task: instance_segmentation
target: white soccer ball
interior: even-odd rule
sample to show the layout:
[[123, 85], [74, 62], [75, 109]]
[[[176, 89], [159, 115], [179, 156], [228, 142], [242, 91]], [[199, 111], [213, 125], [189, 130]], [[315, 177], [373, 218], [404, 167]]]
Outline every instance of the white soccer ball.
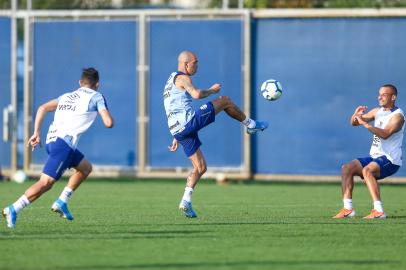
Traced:
[[279, 81], [273, 79], [269, 79], [262, 83], [261, 88], [261, 92], [264, 98], [271, 101], [274, 101], [280, 98], [282, 94], [282, 86]]
[[17, 170], [12, 176], [12, 180], [16, 182], [17, 183], [22, 183], [26, 181], [27, 179], [27, 177], [23, 170]]

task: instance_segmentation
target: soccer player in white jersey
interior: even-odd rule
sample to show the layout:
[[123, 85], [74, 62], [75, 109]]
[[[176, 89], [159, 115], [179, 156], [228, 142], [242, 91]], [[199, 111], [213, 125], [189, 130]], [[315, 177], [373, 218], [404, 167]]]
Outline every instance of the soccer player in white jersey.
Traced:
[[79, 138], [92, 124], [99, 113], [106, 128], [113, 128], [113, 120], [110, 114], [105, 100], [103, 95], [97, 91], [99, 84], [99, 75], [97, 70], [93, 68], [87, 68], [83, 70], [79, 83], [80, 88], [72, 92], [67, 93], [40, 106], [37, 111], [33, 135], [28, 141], [33, 150], [41, 144], [40, 131], [43, 120], [48, 112], [55, 112], [53, 123], [50, 125], [46, 140], [46, 148], [48, 155], [44, 168], [39, 180], [29, 188], [25, 192], [16, 202], [3, 209], [3, 215], [6, 217], [7, 227], [12, 228], [16, 227], [16, 221], [18, 213], [24, 208], [37, 199], [44, 193], [49, 190], [62, 175], [67, 168], [75, 168], [75, 173], [70, 177], [66, 186], [57, 200], [51, 205], [51, 210], [61, 215], [60, 216], [69, 220], [74, 220], [68, 209], [67, 204], [73, 193], [92, 171], [92, 165], [84, 157], [84, 156], [77, 148]]
[[215, 115], [224, 110], [229, 116], [245, 125], [249, 134], [254, 134], [267, 128], [268, 124], [264, 122], [255, 121], [249, 118], [226, 96], [221, 96], [195, 109], [191, 105], [193, 99], [202, 99], [219, 92], [221, 88], [220, 84], [216, 83], [206, 90], [200, 89], [194, 86], [190, 77], [197, 72], [198, 60], [195, 54], [189, 51], [182, 51], [178, 57], [178, 71], [171, 74], [165, 86], [163, 95], [165, 108], [168, 121], [169, 130], [174, 138], [172, 144], [169, 148], [170, 151], [176, 151], [179, 143], [183, 146], [184, 151], [186, 155], [191, 161], [193, 168], [187, 179], [185, 191], [180, 203], [179, 208], [184, 213], [186, 217], [193, 218], [197, 216], [192, 207], [191, 196], [198, 181], [206, 171], [206, 162], [202, 152], [200, 149], [201, 143], [198, 136], [198, 131], [208, 125], [215, 121]]
[[[356, 159], [342, 166], [342, 191], [344, 207], [332, 218], [347, 218], [355, 216], [355, 211], [352, 204], [352, 193], [354, 185], [354, 175], [357, 175], [364, 179], [373, 201], [373, 208], [370, 214], [364, 217], [365, 219], [386, 218], [380, 195], [378, 180], [383, 179], [397, 172], [402, 163], [402, 145], [405, 119], [403, 111], [394, 105], [397, 97], [397, 90], [395, 86], [390, 84], [386, 84], [380, 88], [378, 99], [380, 107], [375, 108], [367, 112], [367, 106], [361, 106], [357, 107], [350, 121], [353, 126], [362, 125], [373, 134], [373, 139], [370, 151], [370, 156]], [[368, 123], [374, 120], [374, 126]]]

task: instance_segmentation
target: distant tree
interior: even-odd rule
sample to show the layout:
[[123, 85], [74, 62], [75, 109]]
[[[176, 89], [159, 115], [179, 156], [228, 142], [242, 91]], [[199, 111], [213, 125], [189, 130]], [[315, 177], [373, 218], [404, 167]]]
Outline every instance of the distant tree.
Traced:
[[11, 1], [9, 0], [0, 0], [0, 9], [10, 9], [11, 7]]
[[[244, 7], [249, 8], [254, 8], [258, 9], [263, 8], [370, 8], [393, 7], [406, 7], [406, 0], [244, 0]], [[222, 7], [222, 0], [211, 0], [209, 7]], [[238, 7], [238, 0], [229, 0], [230, 7]]]

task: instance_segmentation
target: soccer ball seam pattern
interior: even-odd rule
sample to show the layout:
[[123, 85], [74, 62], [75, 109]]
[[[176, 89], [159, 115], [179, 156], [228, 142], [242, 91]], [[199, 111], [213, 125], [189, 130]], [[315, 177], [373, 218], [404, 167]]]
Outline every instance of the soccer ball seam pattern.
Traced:
[[279, 81], [278, 81], [274, 79], [269, 79], [262, 83], [261, 88], [261, 92], [264, 98], [270, 101], [274, 101], [280, 98], [282, 94], [282, 86]]

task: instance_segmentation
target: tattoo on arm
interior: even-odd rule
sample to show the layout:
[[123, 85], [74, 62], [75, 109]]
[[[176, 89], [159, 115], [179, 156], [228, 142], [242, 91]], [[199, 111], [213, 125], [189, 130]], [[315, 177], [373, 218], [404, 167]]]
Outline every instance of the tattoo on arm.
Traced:
[[209, 90], [204, 90], [196, 88], [191, 82], [190, 80], [182, 78], [181, 81], [180, 80], [182, 86], [192, 97], [201, 99], [209, 96], [213, 93]]

